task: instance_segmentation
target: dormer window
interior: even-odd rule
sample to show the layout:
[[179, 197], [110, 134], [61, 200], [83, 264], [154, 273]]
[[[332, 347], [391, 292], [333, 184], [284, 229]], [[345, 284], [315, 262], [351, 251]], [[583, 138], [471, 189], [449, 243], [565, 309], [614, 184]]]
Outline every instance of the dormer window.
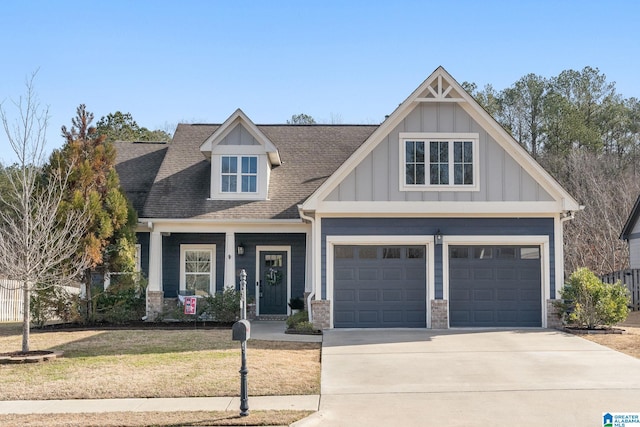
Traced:
[[258, 170], [258, 156], [221, 156], [221, 192], [226, 193], [256, 193], [258, 188], [257, 184]]
[[268, 200], [270, 175], [273, 168], [281, 165], [281, 160], [277, 148], [266, 136], [239, 108], [210, 136], [201, 144], [200, 150], [207, 159], [211, 161], [210, 200]]

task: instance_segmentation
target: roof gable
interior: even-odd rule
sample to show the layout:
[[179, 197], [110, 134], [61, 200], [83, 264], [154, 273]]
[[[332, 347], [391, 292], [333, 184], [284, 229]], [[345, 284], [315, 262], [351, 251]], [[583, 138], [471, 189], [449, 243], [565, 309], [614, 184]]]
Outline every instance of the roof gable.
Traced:
[[268, 200], [209, 200], [211, 163], [200, 153], [200, 147], [222, 126], [215, 124], [179, 124], [150, 190], [144, 208], [139, 217], [147, 219], [179, 219], [186, 218], [216, 221], [251, 220], [300, 220], [297, 206], [311, 195], [368, 137], [378, 125], [255, 125], [281, 152], [282, 164], [271, 171]]
[[240, 138], [238, 145], [261, 145], [267, 154], [272, 165], [276, 166], [281, 164], [280, 156], [277, 148], [273, 143], [248, 117], [241, 109], [237, 109], [218, 129], [201, 144], [200, 150], [208, 159], [217, 146], [231, 145], [234, 144], [225, 138], [229, 137], [234, 131], [240, 135], [244, 132], [251, 136], [252, 140], [244, 143], [245, 139]]
[[640, 197], [639, 195], [635, 202], [627, 220], [621, 232], [620, 239], [624, 240], [628, 240], [633, 232], [637, 222], [638, 218], [640, 215]]
[[[391, 114], [358, 150], [321, 186], [302, 206], [303, 210], [316, 210], [319, 204], [336, 196], [334, 192], [356, 169], [381, 143], [400, 127], [405, 119], [409, 118], [418, 105], [439, 105], [457, 109], [470, 117], [479, 127], [478, 131], [485, 132], [513, 161], [519, 167], [524, 171], [547, 193], [557, 206], [557, 210], [578, 210], [580, 207], [576, 200], [518, 144], [509, 133], [492, 118], [443, 68], [439, 67]], [[389, 155], [395, 155], [390, 149]]]

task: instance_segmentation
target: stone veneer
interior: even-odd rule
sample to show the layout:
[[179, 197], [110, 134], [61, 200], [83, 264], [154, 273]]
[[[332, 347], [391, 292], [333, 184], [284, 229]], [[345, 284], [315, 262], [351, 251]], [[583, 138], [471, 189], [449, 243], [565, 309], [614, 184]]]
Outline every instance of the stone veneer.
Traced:
[[448, 300], [431, 300], [431, 329], [449, 329], [448, 314]]
[[559, 315], [559, 311], [553, 304], [556, 300], [549, 299], [547, 302], [547, 328], [554, 329], [562, 329], [564, 325], [562, 319]]
[[149, 291], [147, 288], [146, 303], [146, 314], [147, 318], [146, 321], [154, 321], [162, 314], [164, 302], [164, 291]]
[[330, 301], [324, 300], [311, 300], [311, 305], [313, 321], [313, 325], [315, 329], [328, 329], [330, 326]]

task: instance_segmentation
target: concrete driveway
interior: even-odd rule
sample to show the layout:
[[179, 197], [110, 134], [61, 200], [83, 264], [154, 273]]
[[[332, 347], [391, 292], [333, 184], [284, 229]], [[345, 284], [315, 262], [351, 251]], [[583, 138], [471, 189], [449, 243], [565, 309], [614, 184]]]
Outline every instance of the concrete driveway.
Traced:
[[601, 426], [603, 412], [640, 412], [640, 360], [563, 332], [536, 329], [532, 330], [460, 330], [438, 331], [412, 330], [331, 330], [325, 332], [322, 355], [322, 380], [320, 412], [294, 426], [479, 426], [496, 425], [527, 426], [558, 425], [575, 426]]

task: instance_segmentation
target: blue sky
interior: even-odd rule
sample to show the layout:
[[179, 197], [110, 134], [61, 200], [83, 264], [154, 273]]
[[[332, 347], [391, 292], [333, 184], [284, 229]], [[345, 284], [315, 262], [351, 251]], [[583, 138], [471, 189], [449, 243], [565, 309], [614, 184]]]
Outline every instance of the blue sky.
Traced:
[[[640, 41], [638, 26], [640, 3], [636, 1], [477, 1], [247, 1], [117, 1], [8, 1], [2, 3], [0, 17], [0, 101], [11, 116], [14, 111], [10, 101], [24, 94], [24, 80], [37, 69], [35, 88], [41, 103], [49, 107], [48, 148], [61, 147], [60, 126], [69, 125], [78, 105], [84, 103], [97, 119], [114, 111], [130, 112], [141, 126], [173, 130], [178, 122], [220, 123], [239, 107], [256, 123], [284, 123], [292, 114], [305, 113], [324, 123], [338, 118], [344, 123], [378, 123], [441, 64], [460, 82], [469, 81], [501, 90], [530, 72], [550, 78], [567, 69], [579, 70], [588, 65], [600, 69], [624, 97], [639, 97]], [[0, 133], [0, 158], [5, 163], [13, 160], [4, 133]]]

